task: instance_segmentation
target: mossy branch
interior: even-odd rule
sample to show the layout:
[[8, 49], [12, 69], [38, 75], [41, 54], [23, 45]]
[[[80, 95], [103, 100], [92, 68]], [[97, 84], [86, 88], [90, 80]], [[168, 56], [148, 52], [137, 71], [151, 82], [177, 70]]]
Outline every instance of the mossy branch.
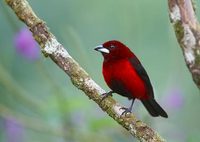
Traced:
[[76, 87], [84, 92], [87, 96], [98, 104], [101, 108], [104, 111], [117, 122], [127, 130], [135, 137], [139, 140], [143, 142], [162, 142], [164, 141], [157, 133], [144, 123], [136, 118], [133, 114], [128, 115], [124, 116], [121, 116], [123, 110], [120, 109], [121, 105], [116, 102], [113, 98], [109, 97], [102, 101], [101, 100], [100, 94], [105, 93], [105, 92], [99, 85], [95, 83], [85, 71], [80, 66], [68, 53], [62, 45], [56, 40], [55, 36], [51, 33], [43, 20], [39, 19], [33, 11], [29, 4], [26, 0], [5, 0], [6, 2], [16, 14], [18, 18], [26, 24], [29, 28], [33, 35], [35, 39], [39, 44], [43, 53], [46, 57], [48, 56], [67, 74], [70, 78], [72, 82]]
[[183, 52], [184, 57], [188, 68], [192, 75], [194, 81], [200, 90], [200, 26], [195, 14], [195, 8], [194, 3], [190, 0], [168, 0], [169, 10], [169, 15], [175, 31], [178, 42]]

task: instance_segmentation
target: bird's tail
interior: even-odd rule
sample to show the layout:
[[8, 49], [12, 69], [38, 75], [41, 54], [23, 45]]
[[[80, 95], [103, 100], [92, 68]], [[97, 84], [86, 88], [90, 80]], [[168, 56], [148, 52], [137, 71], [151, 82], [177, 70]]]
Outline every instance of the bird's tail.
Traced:
[[145, 107], [148, 111], [153, 117], [161, 116], [167, 118], [168, 118], [168, 115], [167, 114], [162, 108], [156, 101], [154, 98], [153, 98], [146, 100], [142, 100], [142, 102]]

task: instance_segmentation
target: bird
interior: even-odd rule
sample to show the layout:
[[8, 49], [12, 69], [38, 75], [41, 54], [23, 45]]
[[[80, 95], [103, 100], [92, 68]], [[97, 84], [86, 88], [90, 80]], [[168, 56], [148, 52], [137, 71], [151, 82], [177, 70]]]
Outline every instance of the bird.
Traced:
[[95, 47], [95, 50], [99, 52], [103, 55], [103, 62], [102, 71], [104, 79], [106, 83], [111, 90], [110, 92], [103, 94], [102, 93], [103, 99], [107, 97], [108, 96], [112, 96], [113, 93], [116, 93], [122, 96], [126, 97], [130, 100], [132, 100], [131, 104], [129, 108], [122, 107], [121, 109], [124, 109], [122, 115], [132, 111], [133, 106], [135, 99], [136, 99], [140, 100], [151, 116], [156, 117], [160, 116], [166, 118], [168, 118], [168, 116], [164, 109], [156, 102], [154, 95], [153, 88], [148, 75], [146, 71], [139, 60], [133, 52], [125, 45], [121, 42], [116, 40], [110, 40], [100, 45]]

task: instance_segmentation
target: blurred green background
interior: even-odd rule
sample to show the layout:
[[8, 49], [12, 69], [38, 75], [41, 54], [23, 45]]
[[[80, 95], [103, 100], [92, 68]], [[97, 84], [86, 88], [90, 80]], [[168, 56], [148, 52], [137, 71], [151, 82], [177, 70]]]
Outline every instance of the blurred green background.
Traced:
[[[105, 89], [109, 90], [104, 81], [101, 72], [102, 56], [93, 50], [95, 46], [112, 39], [116, 39], [121, 41], [131, 48], [142, 62], [150, 77], [155, 91], [155, 95], [158, 101], [168, 113], [169, 119], [159, 118], [152, 118], [147, 112], [139, 101], [136, 101], [133, 110], [137, 117], [147, 123], [169, 142], [193, 142], [200, 141], [200, 115], [199, 111], [200, 105], [200, 93], [193, 82], [190, 74], [185, 64], [180, 47], [177, 43], [172, 26], [169, 21], [167, 1], [156, 0], [152, 1], [130, 0], [103, 0], [99, 1], [89, 0], [60, 0], [56, 1], [50, 0], [29, 0], [32, 7], [38, 16], [45, 20], [50, 29], [61, 43], [65, 46], [68, 51], [91, 76], [95, 81]], [[1, 0], [0, 5], [0, 89], [0, 142], [7, 142], [103, 142], [128, 142], [137, 141], [125, 130], [108, 116], [92, 101], [87, 98], [83, 93], [73, 86], [68, 77], [49, 59], [44, 57], [36, 50], [25, 51], [20, 48], [21, 43], [23, 47], [39, 48], [36, 46], [30, 46], [22, 41], [17, 43], [16, 38], [20, 38], [20, 31], [26, 30], [24, 24], [20, 22], [8, 6]], [[114, 98], [124, 105], [129, 107], [130, 103], [127, 99], [114, 94]], [[200, 0], [196, 1], [197, 7], [197, 15], [200, 16], [199, 5]], [[28, 57], [33, 54], [33, 58]]]

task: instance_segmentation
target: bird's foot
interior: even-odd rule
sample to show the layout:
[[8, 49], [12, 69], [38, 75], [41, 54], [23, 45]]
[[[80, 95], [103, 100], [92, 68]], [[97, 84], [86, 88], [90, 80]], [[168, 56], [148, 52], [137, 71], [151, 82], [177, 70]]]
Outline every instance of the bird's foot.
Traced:
[[102, 99], [102, 101], [109, 96], [110, 96], [112, 97], [112, 93], [115, 93], [112, 91], [108, 91], [110, 92], [104, 93], [101, 95]]
[[122, 116], [123, 115], [127, 115], [129, 113], [130, 115], [131, 111], [131, 108], [121, 107], [120, 110], [124, 110], [121, 115]]

